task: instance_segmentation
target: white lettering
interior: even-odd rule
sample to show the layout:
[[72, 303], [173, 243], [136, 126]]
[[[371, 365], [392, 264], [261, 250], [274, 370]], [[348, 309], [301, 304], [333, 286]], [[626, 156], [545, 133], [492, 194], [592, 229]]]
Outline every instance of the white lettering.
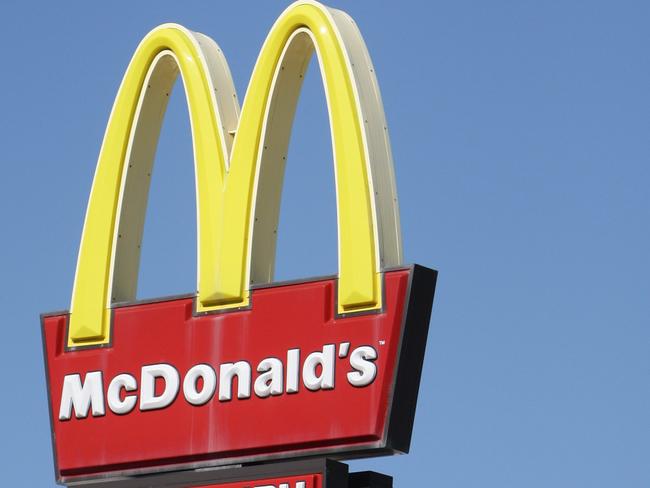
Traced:
[[377, 353], [375, 349], [369, 346], [362, 346], [355, 349], [350, 356], [350, 364], [354, 371], [348, 372], [347, 375], [348, 382], [355, 387], [361, 387], [366, 386], [373, 382], [376, 376], [377, 371], [375, 363], [371, 361], [377, 360]]
[[[324, 345], [322, 352], [313, 352], [307, 357], [303, 365], [303, 383], [309, 390], [314, 391], [324, 389], [334, 389], [335, 361], [336, 349], [334, 344]], [[320, 365], [320, 375], [317, 375], [317, 369]]]
[[121, 390], [123, 389], [127, 392], [131, 392], [137, 390], [137, 381], [131, 374], [121, 374], [112, 379], [107, 392], [107, 402], [110, 409], [113, 412], [120, 415], [128, 413], [134, 408], [137, 402], [137, 397], [134, 395], [125, 396], [124, 400], [120, 399]]
[[[173, 366], [163, 363], [153, 365], [143, 366], [141, 370], [141, 387], [140, 410], [145, 411], [165, 408], [175, 400], [179, 390], [179, 374]], [[155, 386], [157, 378], [163, 379], [165, 385], [163, 393], [158, 396], [155, 395]]]
[[[206, 364], [200, 364], [191, 368], [185, 376], [183, 384], [183, 392], [186, 399], [191, 405], [199, 406], [208, 402], [212, 397], [215, 391], [217, 382], [216, 373], [213, 368]], [[200, 377], [203, 381], [202, 391], [197, 391], [197, 382]]]
[[265, 398], [271, 395], [281, 395], [283, 392], [283, 364], [278, 358], [267, 358], [260, 362], [257, 368], [257, 371], [263, 373], [255, 380], [254, 389], [256, 395], [261, 398]]
[[90, 408], [93, 416], [103, 416], [105, 413], [102, 372], [97, 371], [87, 373], [83, 385], [81, 382], [81, 378], [79, 374], [65, 375], [63, 384], [59, 415], [59, 420], [69, 420], [72, 415], [72, 410], [74, 407], [75, 417], [79, 419], [87, 417]]
[[[335, 344], [326, 344], [319, 350], [313, 351], [301, 362], [302, 352], [297, 348], [286, 350], [286, 363], [279, 357], [266, 357], [257, 364], [255, 379], [252, 374], [251, 364], [244, 360], [216, 365], [202, 363], [193, 365], [182, 377], [173, 365], [164, 363], [142, 366], [139, 379], [129, 373], [122, 373], [114, 376], [104, 391], [102, 371], [87, 372], [83, 381], [80, 374], [67, 374], [63, 380], [59, 413], [59, 421], [71, 420], [73, 413], [77, 419], [105, 415], [106, 405], [113, 414], [122, 415], [132, 412], [138, 404], [141, 411], [155, 410], [166, 408], [176, 400], [182, 385], [183, 396], [190, 405], [199, 406], [205, 405], [214, 398], [221, 402], [251, 398], [252, 390], [257, 398], [299, 393], [301, 382], [308, 391], [330, 390], [334, 388], [337, 362], [349, 362], [350, 369], [346, 372], [347, 384], [356, 387], [364, 387], [373, 383], [377, 376], [377, 349], [368, 345], [360, 346], [352, 350], [348, 341]], [[235, 381], [237, 392], [233, 392]]]
[[237, 396], [239, 399], [251, 397], [251, 367], [246, 361], [239, 361], [235, 363], [224, 363], [220, 367], [219, 401], [228, 401], [232, 399], [232, 386], [233, 378], [237, 375], [238, 385], [238, 392]]
[[298, 392], [300, 375], [300, 349], [292, 349], [287, 352], [286, 393], [294, 393]]

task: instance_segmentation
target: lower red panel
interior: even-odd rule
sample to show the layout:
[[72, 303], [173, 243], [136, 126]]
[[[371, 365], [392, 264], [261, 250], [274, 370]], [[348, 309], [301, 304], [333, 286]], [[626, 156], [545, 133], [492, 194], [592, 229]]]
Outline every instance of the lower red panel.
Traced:
[[43, 316], [42, 321], [57, 474], [59, 479], [90, 478], [128, 472], [146, 472], [205, 464], [227, 464], [311, 454], [408, 450], [436, 273], [418, 266], [384, 273], [384, 311], [341, 318], [335, 314], [336, 283], [333, 279], [253, 289], [250, 310], [195, 316], [191, 297], [115, 307], [110, 347], [65, 351], [68, 314]]
[[316, 474], [314, 475], [307, 475], [291, 477], [282, 477], [251, 481], [241, 482], [227, 483], [204, 485], [196, 485], [207, 488], [324, 488], [322, 482], [322, 475]]

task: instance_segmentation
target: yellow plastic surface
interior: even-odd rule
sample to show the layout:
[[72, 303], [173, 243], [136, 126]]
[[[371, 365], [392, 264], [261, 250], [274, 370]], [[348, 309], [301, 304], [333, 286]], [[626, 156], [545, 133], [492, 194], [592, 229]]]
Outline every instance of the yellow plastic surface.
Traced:
[[116, 98], [99, 157], [82, 236], [72, 300], [68, 346], [96, 345], [110, 342], [110, 286], [113, 245], [127, 148], [145, 78], [153, 60], [161, 51], [168, 50], [176, 55], [187, 94], [195, 156], [199, 231], [198, 296], [197, 311], [235, 308], [248, 305], [251, 217], [254, 213], [257, 164], [264, 127], [266, 107], [272, 93], [276, 67], [288, 39], [296, 29], [307, 28], [315, 40], [322, 67], [333, 135], [336, 175], [339, 233], [339, 312], [351, 312], [381, 308], [381, 287], [371, 178], [368, 172], [362, 119], [348, 62], [334, 23], [326, 8], [314, 2], [294, 4], [286, 10], [274, 25], [264, 44], [253, 72], [243, 107], [228, 167], [215, 112], [211, 82], [194, 40], [187, 31], [179, 27], [165, 26], [155, 29], [145, 37], [133, 57]]

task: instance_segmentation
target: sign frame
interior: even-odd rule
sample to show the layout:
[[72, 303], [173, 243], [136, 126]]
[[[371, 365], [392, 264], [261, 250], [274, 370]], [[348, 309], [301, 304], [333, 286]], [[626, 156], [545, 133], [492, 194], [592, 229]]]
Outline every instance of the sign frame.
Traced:
[[[89, 475], [61, 476], [56, 453], [54, 423], [57, 419], [52, 407], [49, 364], [45, 359], [44, 364], [47, 384], [49, 412], [55, 476], [59, 484], [106, 478], [129, 476], [192, 469], [276, 461], [289, 458], [327, 456], [333, 459], [341, 460], [409, 453], [419, 388], [437, 277], [437, 271], [418, 265], [411, 265], [385, 271], [409, 271], [408, 287], [401, 322], [401, 334], [394, 368], [386, 422], [387, 427], [381, 440], [368, 443], [361, 447], [348, 447], [344, 446], [322, 447], [301, 451], [251, 455], [201, 461], [114, 470], [104, 473], [93, 473]], [[68, 311], [41, 314], [41, 321], [44, 357], [48, 358], [47, 351], [45, 321], [51, 317], [70, 316]], [[274, 288], [336, 278], [333, 276], [274, 283], [255, 289]], [[129, 302], [115, 306], [117, 308], [167, 301], [167, 298]], [[172, 299], [190, 298], [194, 295], [176, 295]], [[365, 312], [370, 316], [376, 312]]]

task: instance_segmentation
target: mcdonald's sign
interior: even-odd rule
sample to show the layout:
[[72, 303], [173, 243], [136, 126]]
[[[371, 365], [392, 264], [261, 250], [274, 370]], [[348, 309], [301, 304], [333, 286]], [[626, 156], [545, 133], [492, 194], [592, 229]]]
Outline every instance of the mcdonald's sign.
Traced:
[[[66, 483], [136, 474], [324, 455], [340, 458], [408, 452], [437, 273], [417, 265], [403, 266], [396, 191], [387, 129], [375, 74], [359, 30], [347, 14], [312, 1], [298, 1], [287, 8], [272, 27], [259, 53], [241, 112], [226, 60], [214, 40], [175, 24], [163, 24], [147, 34], [135, 51], [117, 94], [101, 148], [86, 214], [69, 312], [42, 314], [42, 329], [57, 480]], [[339, 269], [335, 276], [285, 283], [273, 283], [276, 234], [285, 161], [294, 112], [304, 72], [315, 50], [323, 77], [331, 127], [337, 197]], [[183, 79], [191, 122], [196, 178], [198, 244], [197, 291], [189, 295], [136, 302], [135, 292], [150, 173], [168, 94], [179, 74]]]

